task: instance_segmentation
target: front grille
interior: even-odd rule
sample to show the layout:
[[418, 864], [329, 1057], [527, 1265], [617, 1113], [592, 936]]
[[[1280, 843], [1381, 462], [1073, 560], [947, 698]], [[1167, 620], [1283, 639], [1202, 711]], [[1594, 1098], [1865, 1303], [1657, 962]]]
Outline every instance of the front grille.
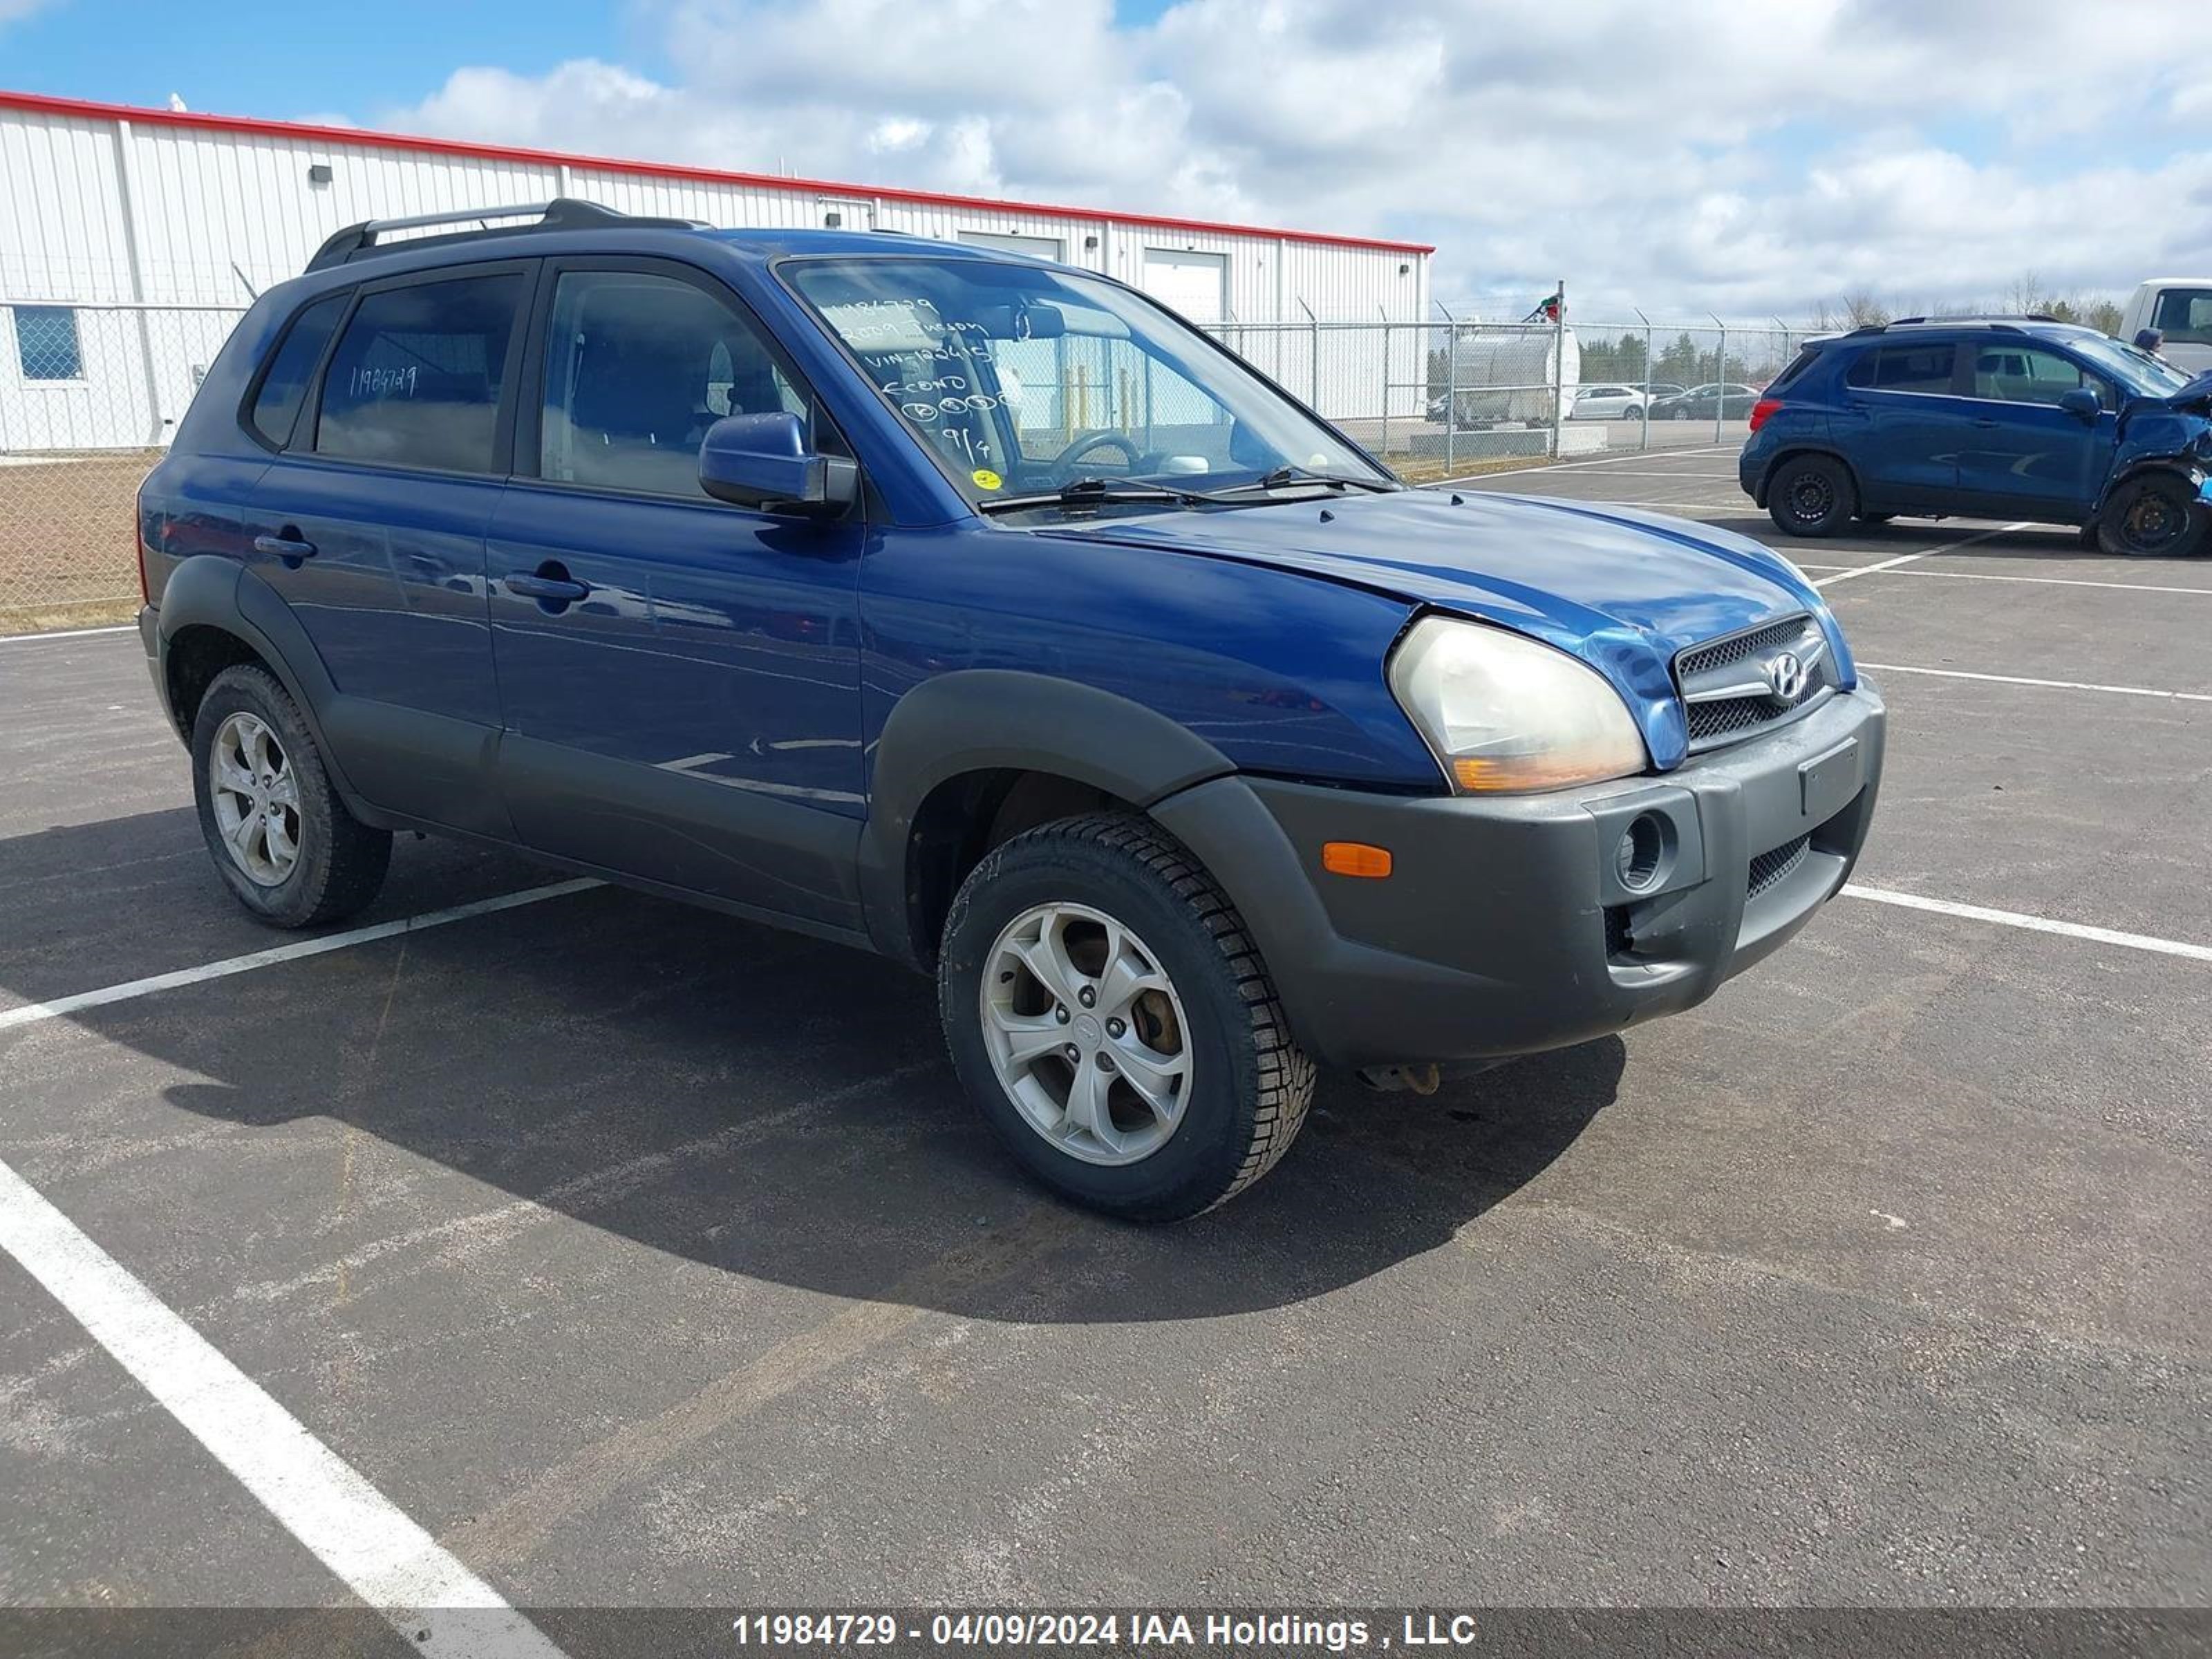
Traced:
[[1762, 727], [1790, 711], [1790, 708], [1778, 707], [1770, 696], [1731, 699], [1686, 706], [1689, 738], [1693, 745], [1705, 744], [1717, 739]]
[[[1717, 746], [1795, 716], [1824, 698], [1835, 686], [1825, 636], [1813, 618], [1802, 614], [1683, 651], [1674, 660], [1676, 684], [1682, 695], [1690, 745], [1692, 751]], [[1796, 696], [1784, 701], [1763, 687], [1766, 665], [1784, 650], [1795, 653], [1805, 665], [1804, 683]], [[1740, 696], [1716, 696], [1748, 684], [1759, 686]]]
[[1717, 669], [1724, 668], [1800, 641], [1811, 626], [1809, 618], [1801, 614], [1755, 629], [1682, 652], [1676, 659], [1677, 679], [1686, 684]]
[[1810, 835], [1802, 836], [1752, 859], [1749, 865], [1747, 901], [1755, 900], [1780, 884], [1803, 861], [1809, 849]]

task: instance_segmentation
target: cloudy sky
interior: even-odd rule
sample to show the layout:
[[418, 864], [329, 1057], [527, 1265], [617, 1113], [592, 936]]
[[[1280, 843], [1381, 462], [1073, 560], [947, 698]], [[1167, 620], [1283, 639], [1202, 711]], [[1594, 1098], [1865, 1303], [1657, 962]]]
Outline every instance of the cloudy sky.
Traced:
[[339, 10], [264, 0], [155, 7], [102, 0], [0, 0], [0, 87], [155, 105], [179, 91], [196, 110], [325, 120], [610, 155], [1401, 237], [1437, 243], [1437, 297], [1504, 305], [1565, 276], [1581, 314], [1635, 304], [1662, 317], [1800, 318], [1852, 289], [1906, 304], [2000, 300], [2030, 271], [2052, 293], [2121, 294], [2148, 273], [2212, 269], [2212, 64], [2205, 0], [698, 0], [586, 5], [538, 0], [402, 0]]

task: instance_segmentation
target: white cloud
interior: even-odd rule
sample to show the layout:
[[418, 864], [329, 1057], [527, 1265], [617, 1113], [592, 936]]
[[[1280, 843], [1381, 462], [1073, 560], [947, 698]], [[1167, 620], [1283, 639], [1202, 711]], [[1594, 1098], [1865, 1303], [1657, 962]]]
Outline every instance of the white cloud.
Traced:
[[2212, 265], [2212, 82], [2192, 60], [2143, 44], [2195, 38], [2203, 0], [2138, 0], [2124, 15], [2071, 0], [1805, 0], [1749, 14], [1736, 0], [1592, 0], [1566, 7], [1462, 0], [1393, 8], [1369, 0], [1184, 0], [1147, 27], [1116, 27], [1109, 0], [654, 0], [640, 15], [675, 68], [662, 76], [587, 59], [530, 77], [493, 68], [463, 68], [420, 105], [372, 112], [379, 123], [474, 138], [850, 179], [1434, 240], [1439, 296], [1533, 289], [1565, 274], [1582, 312], [1639, 305], [1656, 314], [1799, 315], [1849, 288], [1922, 301], [1995, 298], [2030, 268], [2057, 289], [2120, 290], [2152, 266]]

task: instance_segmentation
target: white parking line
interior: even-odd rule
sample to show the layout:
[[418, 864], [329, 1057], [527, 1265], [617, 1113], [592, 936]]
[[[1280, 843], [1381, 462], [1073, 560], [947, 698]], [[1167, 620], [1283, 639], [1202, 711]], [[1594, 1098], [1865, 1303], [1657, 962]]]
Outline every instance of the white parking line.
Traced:
[[326, 1445], [6, 1164], [0, 1162], [0, 1248], [15, 1261], [297, 1540], [418, 1652], [501, 1659], [562, 1659], [561, 1650]]
[[1822, 587], [1859, 577], [1893, 569], [1917, 561], [1978, 544], [1998, 536], [2033, 527], [2033, 521], [2018, 521], [1943, 544], [1903, 555], [1870, 565], [1857, 567], [1816, 580], [1813, 586]]
[[2069, 682], [2061, 680], [1876, 663], [1861, 659], [1859, 665], [1885, 672], [1912, 674], [1982, 682], [2138, 696], [2192, 702], [2212, 702], [2212, 694], [2183, 692], [2124, 685]]
[[424, 930], [592, 889], [602, 884], [594, 878], [582, 878], [498, 896], [407, 918], [377, 924], [34, 1004], [0, 1011], [0, 1031], [162, 991]]
[[2068, 586], [2155, 593], [2212, 597], [2212, 589], [2090, 580], [2015, 575], [1975, 572], [1931, 571], [1923, 569], [1899, 570], [1896, 574], [1912, 577]]
[[137, 631], [135, 623], [84, 629], [40, 632], [0, 636], [0, 645], [80, 638], [120, 633], [133, 633]]
[[1691, 447], [1665, 451], [1646, 451], [1578, 461], [1547, 463], [1532, 466], [1468, 475], [1461, 477], [1441, 480], [1425, 487], [1434, 488], [1478, 482], [1485, 478], [1515, 476], [1533, 472], [1571, 471], [1621, 465], [1630, 462], [1668, 458], [1674, 456], [1692, 457], [1735, 450], [1735, 445]]
[[1841, 890], [1844, 895], [1875, 902], [2203, 962], [2212, 963], [2212, 946], [2104, 928], [1850, 884]]

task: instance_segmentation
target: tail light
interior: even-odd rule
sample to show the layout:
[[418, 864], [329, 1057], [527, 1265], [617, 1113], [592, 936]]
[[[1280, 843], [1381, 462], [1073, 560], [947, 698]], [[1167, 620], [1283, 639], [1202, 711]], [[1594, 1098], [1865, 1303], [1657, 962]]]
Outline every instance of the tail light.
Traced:
[[142, 604], [150, 606], [152, 603], [148, 564], [148, 549], [146, 540], [146, 526], [143, 503], [134, 495], [133, 520], [133, 535]]
[[1753, 405], [1748, 420], [1748, 430], [1753, 433], [1758, 432], [1765, 422], [1783, 406], [1783, 400], [1772, 398], [1761, 398]]

